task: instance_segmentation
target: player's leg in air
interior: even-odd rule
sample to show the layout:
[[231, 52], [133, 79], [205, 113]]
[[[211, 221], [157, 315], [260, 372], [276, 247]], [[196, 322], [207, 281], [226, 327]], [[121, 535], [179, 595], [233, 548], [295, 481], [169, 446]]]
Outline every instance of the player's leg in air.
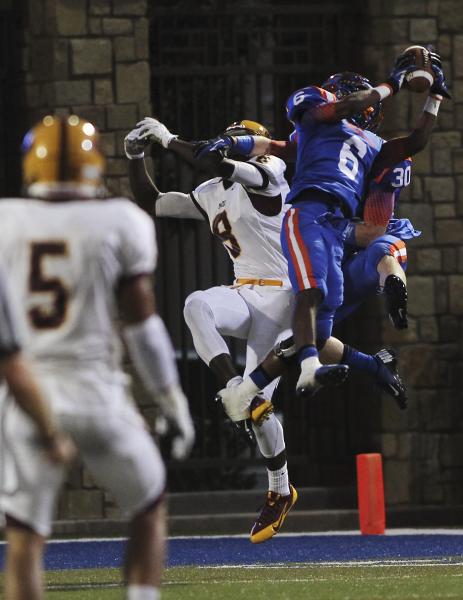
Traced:
[[[294, 335], [294, 342], [297, 350], [301, 371], [296, 387], [296, 392], [302, 395], [311, 394], [324, 385], [336, 385], [343, 382], [347, 378], [348, 366], [340, 364], [323, 366], [319, 359], [316, 339], [326, 339], [330, 336], [335, 310], [342, 302], [343, 279], [341, 265], [343, 246], [340, 233], [328, 221], [322, 224], [315, 222], [314, 215], [317, 209], [312, 206], [318, 203], [314, 200], [296, 204], [296, 208], [291, 208], [285, 216], [281, 236], [282, 249], [288, 262], [288, 272], [296, 298], [292, 324]], [[309, 199], [324, 195], [314, 190], [307, 190], [301, 194]], [[319, 331], [318, 314], [322, 311], [324, 315], [324, 331]]]
[[[343, 264], [344, 284], [344, 302], [335, 315], [335, 324], [339, 323], [352, 313], [369, 297], [377, 293], [381, 278], [380, 265], [393, 260], [398, 264], [393, 267], [396, 272], [405, 271], [407, 264], [406, 246], [403, 240], [393, 235], [385, 235], [378, 238], [365, 249], [358, 252], [352, 256]], [[380, 388], [393, 397], [401, 409], [407, 408], [406, 389], [397, 371], [397, 357], [394, 350], [387, 348], [382, 349], [373, 355], [364, 353], [330, 336], [325, 342], [318, 340], [321, 362], [347, 364], [352, 370], [360, 372], [372, 377]], [[257, 393], [258, 387], [263, 382], [267, 383], [285, 372], [289, 365], [296, 361], [297, 349], [292, 336], [278, 344], [275, 348], [253, 372], [236, 389], [228, 391], [222, 390], [220, 394], [223, 402], [227, 405], [245, 401], [246, 396]], [[318, 319], [320, 331], [328, 330], [323, 320], [323, 310]], [[397, 247], [401, 252], [397, 255]]]
[[378, 263], [377, 268], [379, 276], [379, 289], [384, 295], [386, 311], [392, 324], [398, 329], [406, 329], [408, 325], [407, 303], [408, 297], [406, 277], [404, 269], [401, 263], [406, 262], [406, 250], [405, 243], [401, 240], [397, 239], [397, 241], [391, 242], [390, 250], [390, 254], [384, 254]]
[[[222, 385], [230, 389], [241, 383], [243, 379], [239, 374], [231, 357], [224, 335], [247, 340], [246, 375], [253, 369], [278, 338], [280, 331], [288, 326], [288, 317], [284, 318], [285, 324], [280, 323], [281, 315], [289, 315], [291, 295], [284, 292], [260, 288], [257, 292], [248, 286], [232, 289], [222, 286], [194, 292], [186, 299], [184, 311], [185, 320], [192, 334], [194, 345], [199, 356], [213, 371]], [[265, 460], [268, 477], [268, 492], [263, 508], [252, 528], [250, 538], [253, 543], [265, 542], [279, 531], [287, 514], [297, 500], [297, 492], [289, 482], [285, 443], [282, 425], [274, 414], [271, 398], [278, 381], [276, 378], [245, 405], [227, 413], [233, 422], [246, 427], [247, 419], [251, 418], [252, 428], [259, 449]], [[266, 307], [262, 304], [267, 298]]]

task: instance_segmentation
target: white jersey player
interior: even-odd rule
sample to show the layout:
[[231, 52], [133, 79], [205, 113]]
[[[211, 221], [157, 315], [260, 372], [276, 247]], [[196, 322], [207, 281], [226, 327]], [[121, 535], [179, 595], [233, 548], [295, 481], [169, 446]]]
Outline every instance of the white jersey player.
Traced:
[[[162, 502], [166, 475], [160, 454], [127, 390], [127, 381], [121, 369], [116, 320], [120, 307], [125, 323], [123, 334], [137, 370], [178, 433], [173, 445], [173, 456], [183, 457], [192, 445], [194, 434], [186, 400], [180, 388], [170, 340], [160, 317], [155, 314], [151, 275], [155, 269], [157, 252], [152, 221], [127, 199], [93, 200], [101, 180], [104, 161], [98, 151], [95, 128], [74, 115], [67, 118], [47, 117], [25, 137], [24, 178], [30, 196], [43, 199], [4, 199], [0, 205], [0, 253], [10, 280], [19, 333], [61, 427], [74, 438], [84, 462], [99, 484], [108, 489], [131, 520], [132, 537], [128, 548], [126, 570], [129, 600], [158, 599], [162, 567], [164, 515]], [[63, 467], [46, 462], [38, 450], [30, 421], [9, 404], [4, 415], [6, 453], [0, 506], [6, 516], [10, 558], [7, 570], [9, 600], [41, 598], [39, 578], [43, 541], [50, 534], [54, 502], [65, 473]], [[20, 571], [29, 562], [28, 573]]]
[[[233, 364], [224, 335], [246, 340], [247, 345], [245, 374], [249, 373], [269, 350], [289, 333], [293, 298], [288, 278], [287, 263], [281, 251], [280, 237], [284, 200], [289, 188], [284, 176], [286, 165], [278, 157], [262, 156], [243, 163], [217, 154], [207, 166], [217, 176], [203, 183], [189, 194], [177, 192], [160, 193], [147, 174], [143, 160], [143, 147], [154, 140], [188, 158], [192, 156], [192, 144], [177, 139], [157, 119], [145, 118], [126, 138], [126, 154], [131, 158], [129, 171], [132, 189], [138, 204], [157, 217], [206, 219], [213, 234], [221, 240], [233, 263], [235, 278], [231, 286], [218, 286], [190, 294], [185, 301], [184, 316], [192, 334], [194, 345], [200, 357], [215, 373], [223, 384], [231, 386], [242, 381]], [[273, 536], [281, 526], [286, 515], [297, 499], [296, 489], [289, 485], [283, 431], [277, 418], [271, 412], [271, 397], [277, 381], [263, 391], [263, 398], [256, 398], [246, 416], [252, 417], [254, 431], [261, 452], [266, 459], [269, 481], [268, 503], [276, 512], [269, 527], [261, 528], [260, 516], [251, 532], [251, 542], [261, 542]], [[268, 130], [258, 123], [246, 120], [229, 126], [224, 134], [233, 135], [256, 133], [269, 136]]]

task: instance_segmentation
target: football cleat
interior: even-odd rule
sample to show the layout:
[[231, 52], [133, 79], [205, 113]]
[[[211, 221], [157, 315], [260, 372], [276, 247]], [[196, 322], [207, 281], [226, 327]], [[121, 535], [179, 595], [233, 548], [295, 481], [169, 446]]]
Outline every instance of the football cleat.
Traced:
[[395, 275], [389, 275], [386, 279], [384, 285], [383, 292], [385, 296], [386, 308], [389, 318], [396, 329], [404, 329], [408, 328], [407, 305], [408, 294], [406, 285], [402, 279]]
[[261, 395], [257, 395], [252, 399], [250, 406], [251, 419], [254, 425], [261, 426], [265, 422], [274, 411], [274, 406], [270, 400], [268, 400]]
[[266, 501], [258, 517], [251, 530], [250, 539], [251, 543], [261, 543], [266, 541], [275, 535], [280, 530], [287, 515], [297, 500], [298, 496], [296, 489], [290, 484], [290, 493], [285, 496], [272, 491], [268, 491]]
[[299, 397], [309, 397], [315, 394], [320, 389], [325, 386], [336, 386], [345, 382], [348, 376], [349, 370], [349, 366], [342, 364], [335, 364], [331, 365], [324, 365], [316, 369], [313, 380], [313, 382], [304, 383], [300, 377], [297, 383], [296, 394]]
[[400, 409], [403, 410], [407, 408], [407, 395], [406, 388], [397, 370], [397, 354], [393, 349], [385, 348], [377, 352], [374, 357], [378, 365], [378, 371], [376, 376], [378, 387], [393, 397]]

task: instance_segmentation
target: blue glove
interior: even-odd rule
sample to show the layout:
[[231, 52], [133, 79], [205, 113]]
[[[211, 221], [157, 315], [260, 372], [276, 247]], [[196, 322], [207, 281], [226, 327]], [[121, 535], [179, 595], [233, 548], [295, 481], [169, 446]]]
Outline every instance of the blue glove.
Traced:
[[393, 91], [393, 95], [399, 92], [403, 82], [404, 77], [407, 73], [415, 68], [415, 59], [413, 53], [403, 53], [397, 57], [394, 67], [386, 81], [391, 87]]
[[434, 75], [434, 82], [430, 89], [430, 93], [438, 94], [446, 98], [451, 99], [451, 96], [448, 89], [445, 79], [442, 67], [442, 64], [440, 56], [429, 48], [430, 52], [431, 60], [431, 65]]
[[205, 158], [208, 153], [219, 151], [223, 155], [232, 148], [234, 144], [232, 138], [229, 136], [219, 136], [213, 139], [199, 142], [195, 145], [194, 156], [198, 159]]
[[223, 156], [230, 153], [241, 155], [248, 156], [254, 147], [254, 138], [250, 135], [232, 137], [227, 135], [223, 135], [197, 144], [195, 150], [195, 157], [198, 159], [204, 158], [209, 153], [218, 151]]

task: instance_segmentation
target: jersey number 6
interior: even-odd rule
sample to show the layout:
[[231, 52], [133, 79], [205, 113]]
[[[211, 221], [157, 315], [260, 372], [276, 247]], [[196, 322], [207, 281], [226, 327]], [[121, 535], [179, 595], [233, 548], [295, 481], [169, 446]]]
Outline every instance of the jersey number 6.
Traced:
[[354, 180], [358, 172], [359, 164], [357, 156], [356, 156], [353, 151], [355, 147], [359, 158], [363, 158], [367, 151], [367, 147], [364, 141], [360, 137], [353, 135], [344, 142], [340, 152], [338, 167], [349, 179]]
[[30, 292], [34, 294], [39, 294], [48, 293], [51, 297], [51, 305], [46, 307], [42, 306], [37, 306], [29, 310], [29, 317], [31, 322], [36, 329], [46, 329], [57, 328], [62, 325], [66, 317], [68, 298], [69, 300], [69, 292], [61, 280], [56, 277], [48, 277], [44, 272], [44, 265], [43, 260], [46, 256], [63, 257], [67, 256], [67, 247], [65, 242], [59, 241], [48, 241], [46, 242], [35, 242], [31, 244], [30, 265], [29, 288]]

